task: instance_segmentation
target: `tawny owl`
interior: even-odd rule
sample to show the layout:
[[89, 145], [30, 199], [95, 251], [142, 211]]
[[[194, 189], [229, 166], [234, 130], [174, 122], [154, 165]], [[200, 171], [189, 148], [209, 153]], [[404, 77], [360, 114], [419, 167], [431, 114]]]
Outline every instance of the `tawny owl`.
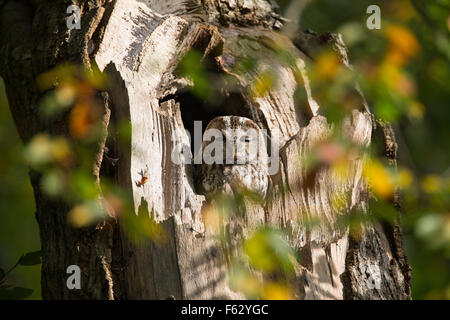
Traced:
[[248, 118], [236, 116], [215, 117], [208, 125], [204, 133], [202, 146], [201, 150], [202, 154], [202, 163], [199, 169], [199, 181], [200, 192], [204, 194], [208, 197], [224, 191], [230, 188], [234, 193], [242, 191], [249, 191], [257, 194], [261, 197], [265, 197], [268, 189], [268, 158], [266, 145], [264, 141], [264, 136], [257, 124]]

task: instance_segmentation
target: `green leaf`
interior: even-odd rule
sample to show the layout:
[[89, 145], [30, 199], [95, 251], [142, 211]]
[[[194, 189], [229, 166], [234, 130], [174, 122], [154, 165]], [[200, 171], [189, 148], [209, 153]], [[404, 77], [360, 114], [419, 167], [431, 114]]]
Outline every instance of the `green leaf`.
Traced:
[[0, 268], [0, 282], [5, 278], [6, 274], [4, 270]]
[[265, 227], [260, 229], [250, 238], [244, 243], [244, 251], [247, 255], [253, 267], [260, 270], [268, 272], [272, 272], [279, 269], [286, 274], [294, 272], [293, 259], [297, 260], [296, 253], [283, 238], [283, 234], [277, 230]]
[[33, 290], [31, 289], [20, 287], [12, 287], [8, 285], [2, 285], [4, 286], [0, 286], [0, 300], [21, 300], [26, 298], [30, 296], [33, 292]]
[[35, 251], [25, 254], [20, 260], [19, 265], [26, 266], [31, 266], [41, 264], [42, 251]]
[[193, 94], [202, 99], [207, 99], [209, 96], [212, 90], [210, 79], [209, 79], [203, 63], [201, 63], [202, 55], [201, 53], [195, 50], [190, 50], [184, 57], [177, 68], [177, 72], [182, 76], [192, 80], [194, 85], [192, 89]]

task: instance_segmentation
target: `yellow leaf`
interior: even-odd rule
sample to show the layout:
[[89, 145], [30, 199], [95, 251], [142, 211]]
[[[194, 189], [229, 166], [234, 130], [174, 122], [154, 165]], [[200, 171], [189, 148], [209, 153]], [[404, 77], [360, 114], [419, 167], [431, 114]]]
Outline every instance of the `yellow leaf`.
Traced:
[[391, 176], [390, 175], [388, 170], [379, 162], [375, 160], [368, 160], [364, 167], [363, 174], [365, 176], [372, 188], [375, 193], [382, 198], [386, 199], [391, 197], [395, 191], [395, 187]]
[[68, 158], [71, 154], [70, 146], [69, 145], [66, 139], [61, 137], [60, 137], [53, 139], [52, 148], [52, 153], [54, 160], [61, 163], [68, 159]]
[[31, 164], [38, 165], [44, 164], [52, 160], [52, 143], [50, 137], [46, 134], [36, 134], [32, 139], [28, 146], [27, 146], [25, 155], [27, 159], [25, 160]]
[[398, 173], [398, 183], [400, 187], [405, 188], [409, 187], [412, 183], [413, 181], [413, 177], [410, 171], [406, 169], [400, 169]]
[[244, 272], [240, 271], [235, 273], [231, 275], [231, 285], [234, 290], [243, 292], [247, 297], [257, 297], [261, 296], [262, 288], [262, 284], [260, 280], [253, 275], [249, 274], [248, 272]]
[[425, 192], [430, 193], [434, 193], [440, 190], [442, 186], [442, 180], [439, 176], [433, 175], [429, 175], [425, 177], [422, 182], [422, 187]]
[[55, 97], [59, 105], [66, 106], [67, 106], [73, 103], [76, 97], [76, 89], [73, 83], [69, 81], [66, 81], [60, 86], [56, 89], [55, 93]]
[[90, 224], [91, 224], [94, 219], [94, 215], [90, 208], [86, 205], [82, 204], [75, 207], [70, 211], [68, 215], [68, 219], [72, 226], [76, 227], [77, 228], [84, 227]]
[[73, 80], [76, 69], [74, 65], [66, 64], [62, 64], [55, 68], [39, 75], [36, 79], [36, 83], [39, 90], [44, 91], [49, 89], [59, 84], [64, 81], [71, 81]]
[[418, 101], [414, 101], [409, 105], [409, 109], [408, 109], [410, 116], [416, 119], [422, 119], [424, 115], [425, 111], [425, 106], [421, 103]]
[[265, 300], [294, 300], [291, 290], [287, 287], [283, 285], [276, 283], [269, 283], [264, 286], [263, 294], [262, 298]]
[[399, 68], [394, 64], [384, 62], [381, 66], [379, 70], [379, 76], [383, 82], [384, 81], [391, 89], [396, 89], [396, 85], [400, 80], [401, 76], [401, 72]]
[[319, 80], [323, 79], [327, 80], [334, 79], [338, 73], [340, 69], [341, 64], [338, 56], [335, 52], [331, 51], [326, 51], [319, 55], [316, 61], [315, 65], [314, 74]]
[[253, 266], [257, 268], [265, 271], [270, 272], [276, 269], [276, 258], [273, 253], [273, 251], [269, 244], [265, 235], [261, 233], [257, 233], [249, 239], [244, 243], [244, 251], [248, 256]]
[[86, 104], [77, 104], [72, 110], [70, 116], [70, 120], [69, 125], [72, 136], [79, 138], [84, 138], [89, 132], [92, 126], [92, 122], [91, 120], [89, 106]]
[[408, 29], [403, 26], [391, 24], [387, 26], [384, 30], [384, 34], [389, 43], [388, 60], [392, 63], [398, 65], [402, 65], [406, 63], [408, 59], [417, 55], [420, 50], [420, 46], [414, 34]]
[[265, 72], [261, 72], [255, 80], [251, 88], [251, 93], [253, 97], [262, 97], [266, 95], [271, 89], [275, 83], [275, 78], [273, 74], [267, 71]]

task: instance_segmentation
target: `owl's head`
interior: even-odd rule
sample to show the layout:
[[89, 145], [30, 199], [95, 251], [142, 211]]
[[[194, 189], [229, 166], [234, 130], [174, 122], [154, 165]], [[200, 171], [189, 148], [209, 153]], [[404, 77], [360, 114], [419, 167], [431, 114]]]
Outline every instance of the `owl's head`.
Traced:
[[267, 163], [268, 159], [266, 146], [263, 132], [254, 121], [244, 117], [236, 116], [221, 116], [213, 119], [208, 125], [204, 132], [202, 148], [203, 156], [203, 160], [208, 164], [217, 163], [215, 164], [234, 165], [257, 164]]

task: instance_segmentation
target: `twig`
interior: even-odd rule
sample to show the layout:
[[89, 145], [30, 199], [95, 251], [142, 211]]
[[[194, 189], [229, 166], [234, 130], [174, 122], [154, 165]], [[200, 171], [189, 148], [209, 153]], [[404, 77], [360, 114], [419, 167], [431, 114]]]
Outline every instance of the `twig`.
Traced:
[[12, 267], [7, 271], [5, 273], [2, 280], [1, 278], [0, 280], [0, 284], [4, 282], [10, 272], [11, 272], [19, 265], [22, 260], [24, 256], [25, 255], [22, 255], [13, 267]]

